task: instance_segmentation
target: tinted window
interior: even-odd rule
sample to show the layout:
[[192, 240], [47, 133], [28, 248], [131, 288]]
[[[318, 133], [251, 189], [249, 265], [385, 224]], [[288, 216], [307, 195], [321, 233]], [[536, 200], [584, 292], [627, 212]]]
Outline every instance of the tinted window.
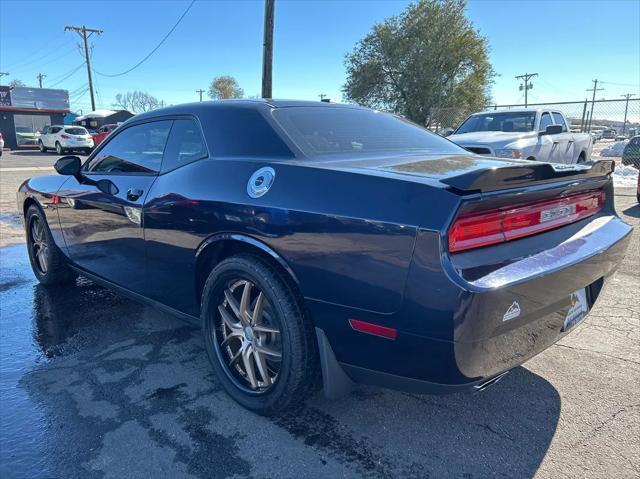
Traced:
[[48, 132], [48, 133], [53, 134], [60, 132], [62, 128], [60, 127], [51, 127]]
[[214, 156], [225, 157], [254, 157], [293, 158], [293, 154], [279, 136], [257, 110], [217, 107], [215, 111], [212, 123], [208, 124], [205, 131]]
[[561, 114], [555, 112], [553, 113], [552, 113], [555, 124], [564, 126], [562, 127], [564, 132], [568, 131], [567, 126], [563, 117]]
[[207, 156], [207, 152], [198, 125], [192, 120], [180, 119], [174, 121], [164, 155], [162, 166], [162, 172], [169, 171]]
[[553, 124], [551, 117], [551, 116], [548, 112], [544, 112], [541, 117], [539, 130], [541, 131], [545, 131], [547, 126], [549, 126]]
[[137, 173], [151, 174], [159, 172], [166, 143], [171, 127], [172, 121], [166, 120], [137, 125], [127, 128], [114, 136], [97, 154], [84, 169], [89, 171], [96, 172]]
[[71, 128], [65, 128], [65, 132], [74, 135], [87, 135], [88, 133], [86, 129], [81, 127], [75, 127]]
[[373, 152], [428, 151], [460, 153], [464, 151], [452, 143], [412, 123], [389, 114], [354, 108], [322, 107], [294, 107], [274, 110], [274, 116], [291, 138], [307, 156], [312, 156], [347, 153], [352, 154], [368, 154]]
[[468, 118], [457, 130], [454, 134], [461, 134], [473, 132], [490, 131], [515, 132], [526, 132], [534, 130], [535, 122], [535, 112], [496, 112], [474, 115]]

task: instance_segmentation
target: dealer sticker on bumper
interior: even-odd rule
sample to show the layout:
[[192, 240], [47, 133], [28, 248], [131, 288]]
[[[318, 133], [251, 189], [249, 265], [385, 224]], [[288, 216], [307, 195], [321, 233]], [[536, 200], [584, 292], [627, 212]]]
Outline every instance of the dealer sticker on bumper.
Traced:
[[586, 289], [583, 288], [571, 294], [571, 305], [566, 315], [562, 329], [563, 332], [567, 331], [583, 320], [588, 312], [588, 305], [586, 293]]

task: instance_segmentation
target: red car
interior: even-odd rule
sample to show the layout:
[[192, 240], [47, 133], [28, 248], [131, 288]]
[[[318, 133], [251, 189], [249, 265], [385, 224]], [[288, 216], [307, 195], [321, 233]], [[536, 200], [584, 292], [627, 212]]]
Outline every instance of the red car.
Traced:
[[111, 132], [117, 128], [117, 124], [107, 124], [99, 128], [96, 133], [92, 134], [93, 142], [94, 140], [94, 147], [100, 144]]

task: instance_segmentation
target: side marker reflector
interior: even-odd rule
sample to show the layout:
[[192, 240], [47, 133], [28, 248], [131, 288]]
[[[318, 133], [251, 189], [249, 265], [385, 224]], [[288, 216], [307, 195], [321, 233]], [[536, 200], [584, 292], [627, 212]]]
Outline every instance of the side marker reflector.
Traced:
[[381, 337], [386, 339], [395, 340], [397, 336], [397, 330], [393, 328], [386, 327], [371, 323], [355, 319], [348, 319], [349, 323], [353, 330], [360, 332], [377, 336]]

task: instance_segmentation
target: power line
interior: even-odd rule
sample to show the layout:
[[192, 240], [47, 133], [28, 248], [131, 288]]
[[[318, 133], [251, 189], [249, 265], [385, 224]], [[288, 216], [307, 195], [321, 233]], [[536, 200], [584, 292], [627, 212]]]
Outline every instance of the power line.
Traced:
[[194, 4], [196, 0], [192, 0], [187, 8], [174, 25], [150, 53], [145, 56], [145, 57], [132, 67], [122, 72], [114, 74], [110, 74], [102, 73], [94, 69], [95, 72], [99, 75], [107, 77], [115, 77], [124, 75], [134, 70], [144, 63], [147, 59], [151, 57], [169, 37], [187, 14]]
[[57, 78], [53, 80], [51, 80], [55, 82], [48, 86], [52, 88], [58, 85], [66, 80], [72, 76], [84, 66], [84, 62], [79, 65], [69, 72], [62, 75], [64, 76], [60, 77], [55, 77]]

